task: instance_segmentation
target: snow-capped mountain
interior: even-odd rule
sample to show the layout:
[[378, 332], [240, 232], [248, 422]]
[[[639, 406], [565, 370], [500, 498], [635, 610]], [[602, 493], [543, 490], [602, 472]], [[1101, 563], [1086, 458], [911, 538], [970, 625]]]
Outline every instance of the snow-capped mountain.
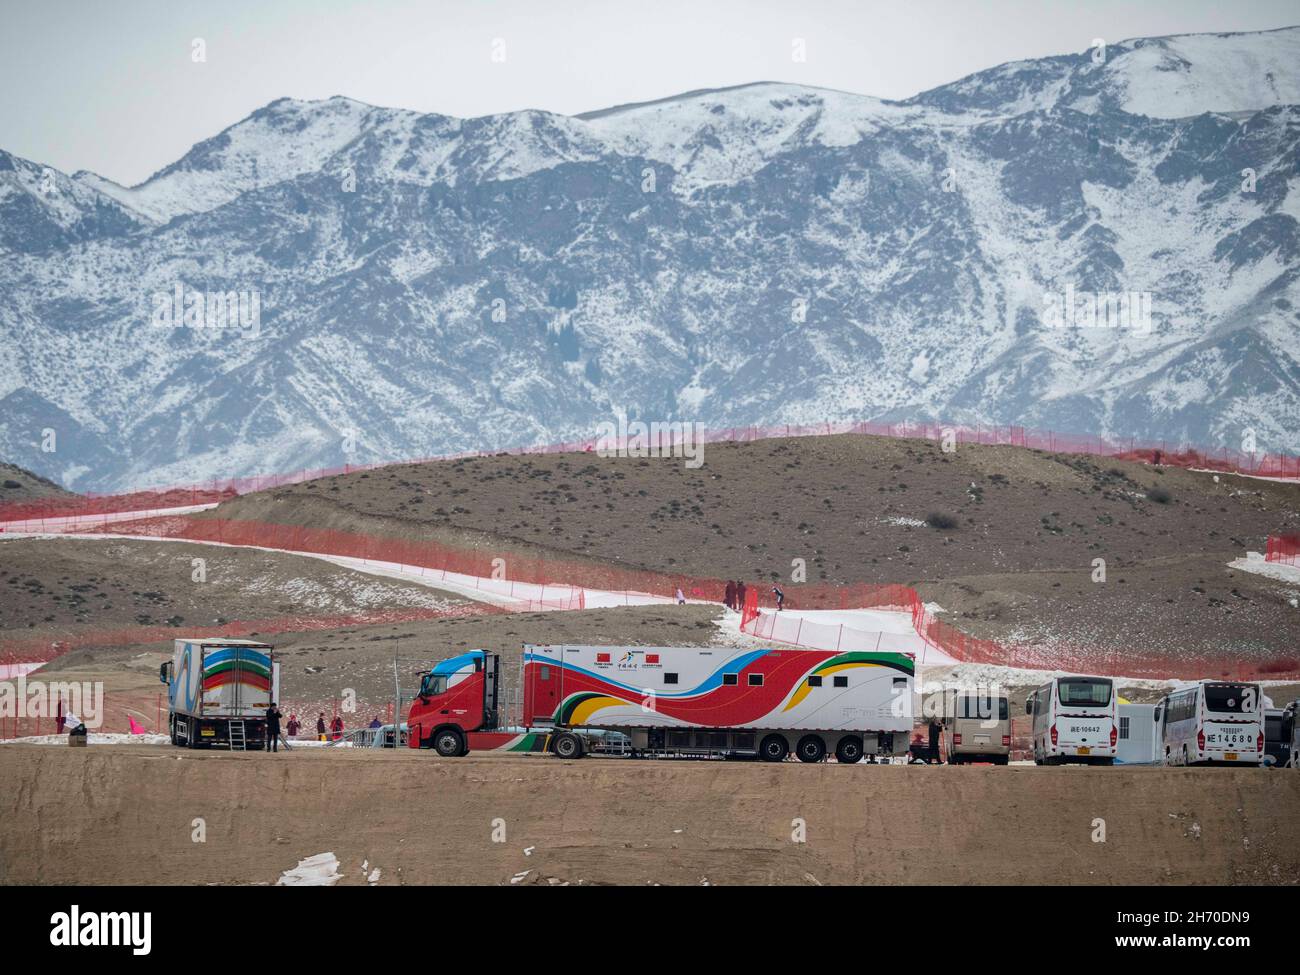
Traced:
[[[621, 411], [647, 419], [699, 420], [709, 426], [836, 419], [950, 419], [1238, 447], [1249, 429], [1261, 451], [1300, 452], [1300, 224], [1300, 27], [1262, 33], [1151, 38], [993, 68], [901, 102], [773, 82], [698, 92], [571, 117], [532, 111], [465, 120], [369, 106], [345, 99], [272, 102], [132, 189], [87, 172], [70, 177], [0, 152], [0, 457], [77, 488], [102, 490], [578, 438]], [[221, 294], [228, 328], [167, 327], [207, 294]], [[1088, 295], [1111, 292], [1121, 327], [1087, 327]]]

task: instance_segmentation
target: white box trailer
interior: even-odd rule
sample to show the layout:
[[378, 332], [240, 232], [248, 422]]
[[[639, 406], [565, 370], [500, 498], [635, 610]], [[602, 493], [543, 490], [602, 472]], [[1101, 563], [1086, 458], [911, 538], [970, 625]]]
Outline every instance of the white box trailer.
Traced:
[[914, 659], [910, 654], [893, 652], [847, 652], [795, 649], [708, 647], [524, 646], [524, 722], [531, 727], [555, 728], [555, 752], [567, 758], [566, 749], [583, 749], [583, 728], [625, 733], [635, 752], [715, 752], [757, 756], [778, 762], [792, 752], [803, 761], [818, 761], [831, 752], [842, 762], [856, 762], [866, 755], [901, 755], [907, 753], [913, 722]]
[[1115, 764], [1134, 765], [1149, 765], [1162, 763], [1160, 727], [1156, 719], [1156, 704], [1118, 703], [1118, 734]]
[[168, 688], [168, 720], [172, 743], [193, 748], [223, 745], [234, 749], [263, 746], [266, 739], [266, 710], [279, 696], [279, 663], [274, 661], [272, 646], [256, 641], [228, 638], [179, 638], [174, 641], [173, 658], [160, 667], [160, 679]]

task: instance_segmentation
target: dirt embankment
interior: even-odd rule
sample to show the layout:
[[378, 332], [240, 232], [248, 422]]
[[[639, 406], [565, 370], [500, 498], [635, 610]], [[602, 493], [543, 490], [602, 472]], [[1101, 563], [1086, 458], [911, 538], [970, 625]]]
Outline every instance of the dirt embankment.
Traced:
[[9, 785], [0, 799], [0, 883], [271, 884], [302, 859], [329, 851], [337, 856], [343, 883], [365, 883], [362, 863], [384, 884], [584, 883], [589, 884], [975, 884], [1063, 882], [1085, 884], [1295, 884], [1300, 882], [1300, 774], [1260, 770], [940, 768], [617, 760], [487, 757], [441, 760], [427, 754], [299, 750], [288, 755], [192, 753], [147, 746], [66, 748], [0, 745], [0, 774]]
[[[932, 441], [842, 436], [708, 445], [702, 467], [688, 470], [681, 459], [602, 458], [591, 454], [500, 456], [394, 467], [326, 478], [235, 499], [202, 516], [253, 519], [447, 542], [504, 557], [519, 553], [694, 575], [790, 582], [793, 559], [805, 560], [808, 582], [910, 583], [949, 612], [948, 619], [973, 636], [1028, 643], [1048, 641], [1088, 648], [1214, 654], [1226, 649], [1261, 660], [1293, 653], [1300, 622], [1292, 603], [1298, 587], [1226, 567], [1249, 550], [1262, 551], [1267, 535], [1300, 527], [1300, 486], [1013, 447], [962, 446], [947, 455]], [[1094, 581], [1095, 559], [1105, 559], [1105, 582]]]

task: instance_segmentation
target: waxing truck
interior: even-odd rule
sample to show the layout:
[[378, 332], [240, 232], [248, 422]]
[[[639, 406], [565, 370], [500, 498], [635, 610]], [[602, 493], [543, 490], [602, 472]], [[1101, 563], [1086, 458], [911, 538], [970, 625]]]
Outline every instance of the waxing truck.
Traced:
[[220, 746], [236, 750], [264, 748], [267, 736], [266, 710], [279, 696], [279, 663], [273, 660], [273, 648], [265, 643], [231, 638], [182, 638], [174, 640], [173, 659], [160, 666], [160, 681], [168, 687], [168, 726], [172, 744], [192, 748]]
[[505, 719], [502, 662], [498, 654], [476, 649], [444, 661], [422, 675], [420, 689], [407, 714], [409, 748], [430, 748], [445, 756], [461, 756], [473, 751], [549, 752], [566, 759], [577, 759], [617, 738], [632, 756], [704, 755], [781, 761], [792, 754], [804, 762], [819, 762], [832, 753], [840, 763], [856, 763], [864, 757], [906, 755], [913, 721], [914, 657], [908, 653], [702, 647], [543, 646], [524, 644], [520, 669], [520, 709], [513, 722]]

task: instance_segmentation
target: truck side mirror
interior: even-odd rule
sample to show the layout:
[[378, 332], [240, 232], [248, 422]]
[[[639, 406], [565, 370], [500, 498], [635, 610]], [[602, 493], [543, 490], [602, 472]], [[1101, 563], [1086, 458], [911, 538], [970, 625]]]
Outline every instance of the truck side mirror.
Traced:
[[162, 663], [159, 672], [159, 679], [161, 683], [168, 684], [170, 683], [171, 666], [172, 666], [171, 661]]
[[1027, 699], [1025, 703], [1025, 713], [1028, 715], [1032, 714], [1033, 703], [1032, 699]]

